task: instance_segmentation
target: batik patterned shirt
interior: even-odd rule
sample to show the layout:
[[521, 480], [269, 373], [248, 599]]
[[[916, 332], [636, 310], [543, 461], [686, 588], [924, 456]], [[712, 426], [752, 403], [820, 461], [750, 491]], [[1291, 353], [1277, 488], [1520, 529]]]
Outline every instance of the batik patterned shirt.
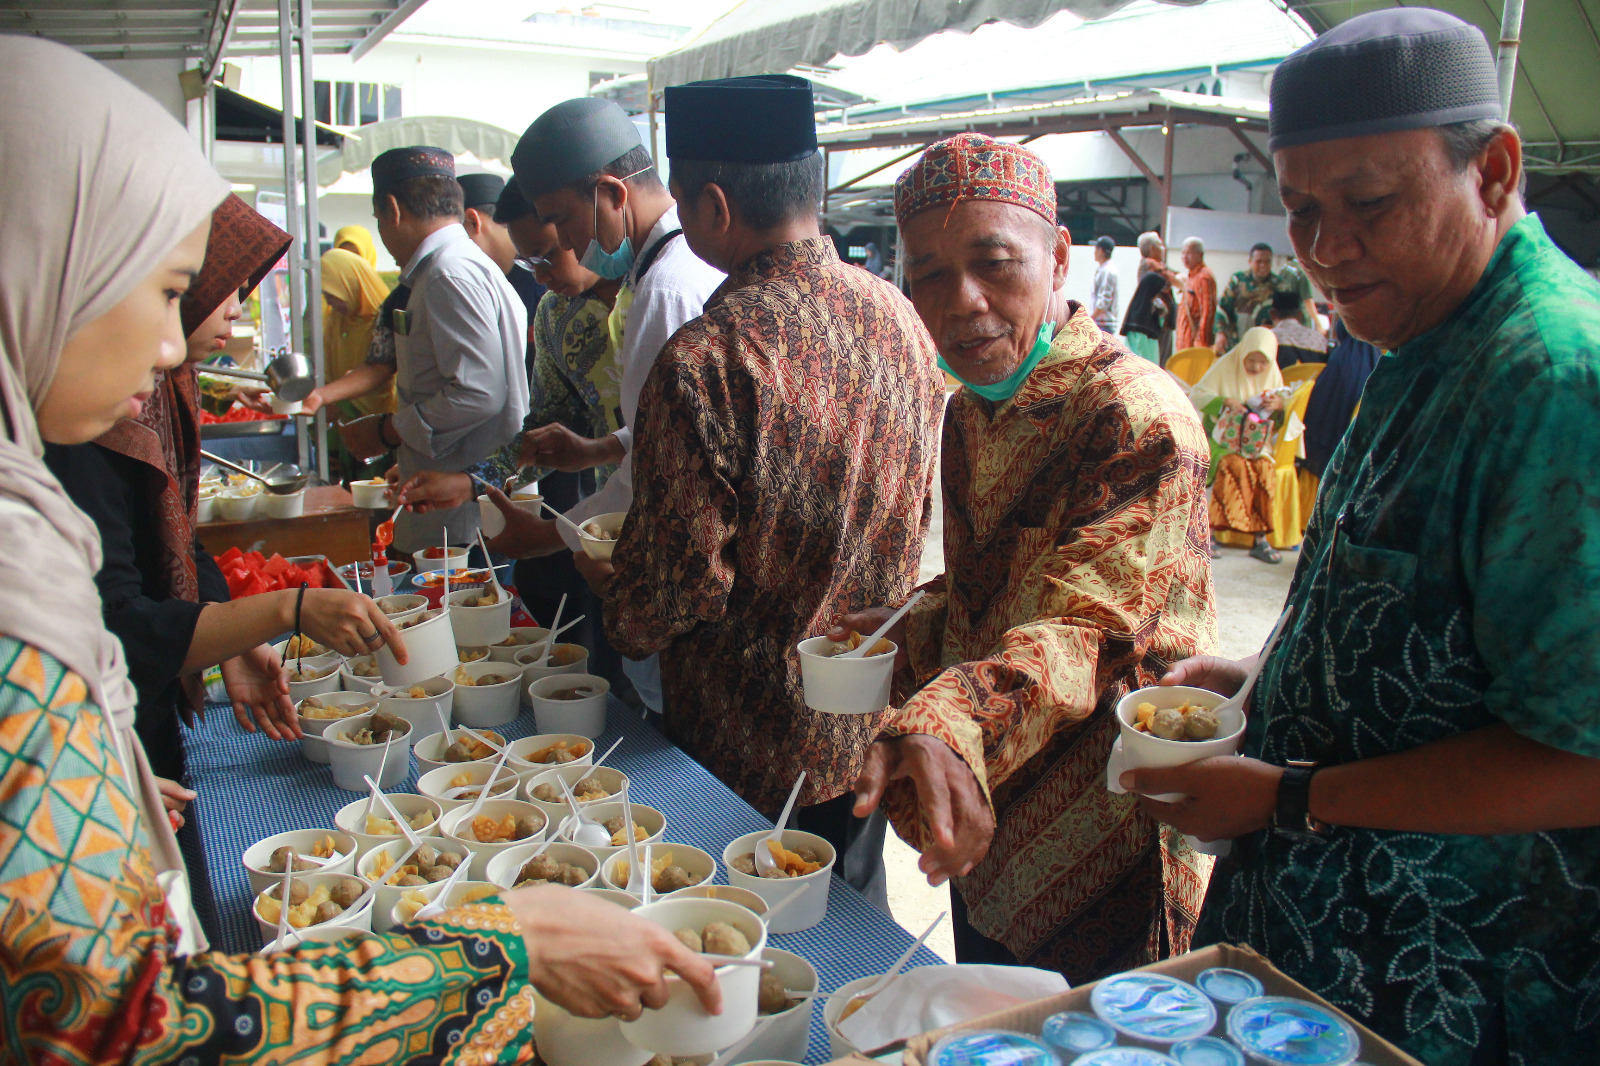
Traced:
[[99, 708], [91, 702], [84, 681], [47, 654], [9, 637], [0, 639], [0, 1061], [67, 1066], [192, 1062], [489, 1064], [530, 1061], [533, 1003], [522, 936], [508, 909], [493, 901], [455, 909], [440, 918], [326, 946], [309, 946], [264, 957], [207, 952], [176, 958], [177, 934], [150, 859], [146, 834]]
[[903, 600], [915, 581], [928, 522], [943, 388], [932, 342], [908, 301], [888, 283], [840, 260], [826, 237], [782, 245], [745, 262], [711, 297], [702, 316], [681, 327], [657, 359], [642, 394], [633, 463], [634, 503], [617, 543], [606, 605], [607, 634], [621, 653], [637, 658], [660, 651], [667, 736], [759, 809], [775, 816], [801, 768], [809, 772], [800, 804], [825, 802], [852, 788], [882, 715], [843, 716], [814, 713], [803, 702], [795, 644], [823, 633], [839, 614]]
[[1202, 264], [1186, 274], [1182, 302], [1177, 319], [1175, 349], [1180, 350], [1192, 347], [1211, 347], [1215, 340], [1215, 318], [1218, 300], [1216, 279], [1209, 267]]
[[[1380, 360], [1367, 385], [1360, 412], [1327, 468], [1289, 600], [1295, 611], [1257, 686], [1243, 753], [1281, 765], [1291, 758], [1335, 765], [1398, 753], [1498, 723], [1553, 748], [1600, 759], [1600, 467], [1600, 289], [1549, 240], [1536, 216], [1513, 225], [1471, 295], [1444, 323]], [[1600, 827], [1487, 837], [1335, 827], [1323, 842], [1295, 843], [1260, 833], [1242, 839], [1218, 869], [1197, 940], [1247, 942], [1289, 974], [1431, 1066], [1466, 1066], [1493, 1011], [1502, 1010], [1513, 1064], [1594, 1062], [1600, 1040]]]
[[[1013, 399], [995, 407], [964, 388], [948, 404], [942, 451], [945, 570], [909, 617], [907, 643], [917, 687], [892, 719], [889, 734], [931, 734], [953, 747], [983, 785], [997, 817], [996, 835], [986, 858], [957, 884], [974, 926], [1031, 965], [1049, 965], [1077, 983], [1184, 949], [1206, 884], [1199, 857], [1170, 836], [1171, 849], [1133, 798], [1105, 789], [1106, 763], [1118, 731], [1113, 706], [1130, 689], [1156, 683], [1172, 662], [1212, 650], [1216, 641], [1206, 496], [1207, 443], [1192, 407], [1167, 374], [1104, 335], [1076, 303], [1071, 316]], [[925, 832], [912, 787], [893, 784], [886, 805], [899, 833], [920, 848]]]
[[1292, 292], [1300, 298], [1298, 320], [1305, 326], [1304, 302], [1312, 296], [1310, 283], [1303, 271], [1294, 262], [1287, 262], [1282, 270], [1270, 274], [1264, 279], [1258, 279], [1250, 268], [1234, 273], [1218, 297], [1215, 318], [1218, 353], [1231, 349], [1240, 336], [1237, 321], [1239, 315], [1251, 315], [1250, 325], [1270, 325], [1270, 313], [1273, 297], [1280, 292]]

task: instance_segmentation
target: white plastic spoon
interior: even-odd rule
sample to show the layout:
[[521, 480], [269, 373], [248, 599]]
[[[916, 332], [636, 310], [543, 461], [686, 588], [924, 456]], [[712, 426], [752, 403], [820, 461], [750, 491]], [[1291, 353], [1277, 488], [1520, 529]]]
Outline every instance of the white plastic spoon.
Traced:
[[573, 841], [581, 846], [594, 847], [605, 847], [610, 845], [611, 835], [605, 828], [592, 820], [580, 808], [564, 775], [558, 773], [557, 777], [576, 824], [572, 833]]
[[914, 954], [924, 943], [946, 916], [946, 912], [941, 912], [918, 939], [906, 950], [889, 970], [872, 985], [852, 995], [838, 1014], [837, 1026], [858, 1008], [854, 1005], [859, 1001], [865, 1001], [882, 992], [900, 973]]
[[579, 525], [575, 523], [548, 503], [541, 500], [541, 507], [549, 512], [554, 518], [567, 527], [575, 534], [580, 536], [587, 536], [583, 532]]
[[385, 810], [395, 822], [398, 829], [408, 842], [417, 844], [420, 840], [407, 822], [403, 819], [381, 791], [370, 775], [364, 775], [364, 780], [368, 785], [376, 799], [380, 801]]
[[634, 879], [640, 868], [640, 862], [636, 839], [636, 833], [631, 806], [631, 802], [625, 790], [622, 799], [624, 810], [624, 821], [625, 845], [628, 849], [630, 869], [629, 882], [626, 890], [634, 894]]
[[568, 597], [563, 594], [554, 617], [550, 636], [546, 638], [544, 650], [534, 666], [541, 669], [546, 666], [555, 645], [554, 637], [561, 629], [560, 621]]
[[792, 788], [782, 812], [776, 821], [774, 829], [761, 840], [755, 849], [755, 864], [760, 875], [766, 876], [780, 867], [772, 853], [772, 844], [776, 843], [781, 849], [783, 833], [806, 778], [806, 771], [802, 770]]
[[483, 788], [466, 816], [459, 824], [466, 827], [479, 813], [490, 795], [491, 787], [504, 767], [509, 755], [509, 751], [502, 750], [499, 758], [492, 769]]
[[287, 857], [285, 876], [281, 884], [280, 893], [280, 912], [276, 932], [276, 941], [281, 942], [286, 934], [291, 896], [292, 882], [297, 855], [291, 846]]
[[443, 913], [446, 909], [444, 901], [472, 863], [470, 854], [459, 863], [435, 898], [417, 911], [412, 920], [415, 921], [435, 917]]
[[918, 590], [899, 608], [868, 638], [862, 642], [860, 646], [837, 657], [839, 658], [860, 658], [865, 656], [872, 647], [920, 601], [924, 595], [924, 590]]

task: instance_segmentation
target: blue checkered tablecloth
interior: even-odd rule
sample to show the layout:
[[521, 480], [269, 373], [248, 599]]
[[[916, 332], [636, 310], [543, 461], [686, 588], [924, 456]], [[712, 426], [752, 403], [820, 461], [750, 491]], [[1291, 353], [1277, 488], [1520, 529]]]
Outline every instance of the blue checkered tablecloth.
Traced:
[[[333, 827], [335, 813], [357, 796], [334, 786], [329, 768], [302, 758], [299, 744], [278, 742], [240, 730], [227, 705], [213, 703], [201, 728], [185, 732], [188, 767], [198, 798], [194, 802], [223, 931], [222, 948], [231, 952], [251, 952], [259, 947], [259, 932], [250, 912], [252, 902], [246, 873], [239, 860], [246, 848], [269, 835], [296, 829]], [[633, 799], [661, 810], [668, 817], [668, 838], [701, 848], [719, 858], [718, 883], [727, 883], [719, 859], [728, 841], [742, 834], [766, 828], [771, 824], [681, 750], [677, 749], [613, 698], [605, 734], [597, 742], [602, 753], [618, 738], [627, 738], [608, 762], [630, 775]], [[885, 971], [914, 939], [837, 877], [831, 886], [827, 916], [822, 924], [803, 932], [771, 937], [772, 945], [803, 955], [818, 970], [824, 992], [857, 978]], [[814, 1006], [809, 1058], [811, 1064], [830, 1061], [819, 1005]], [[532, 713], [525, 709], [520, 718], [495, 730], [513, 740], [536, 733]], [[935, 965], [943, 961], [924, 947], [913, 958], [913, 965]], [[415, 791], [417, 776], [414, 758], [410, 774], [397, 791]]]

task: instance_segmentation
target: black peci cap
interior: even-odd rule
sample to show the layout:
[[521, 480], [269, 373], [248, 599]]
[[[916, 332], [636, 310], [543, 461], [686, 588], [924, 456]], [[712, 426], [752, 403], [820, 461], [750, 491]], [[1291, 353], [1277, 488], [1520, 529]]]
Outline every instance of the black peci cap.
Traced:
[[481, 210], [494, 207], [506, 184], [505, 180], [495, 175], [486, 173], [473, 173], [475, 174], [458, 175], [456, 180], [463, 190], [464, 208], [475, 208]]
[[454, 157], [449, 151], [431, 146], [413, 146], [389, 150], [378, 156], [370, 166], [375, 197], [382, 195], [401, 183], [416, 177], [429, 176], [455, 177]]
[[817, 151], [815, 116], [811, 84], [803, 78], [787, 75], [765, 75], [688, 83], [665, 89], [666, 155], [672, 160], [747, 163], [782, 163], [805, 159]]

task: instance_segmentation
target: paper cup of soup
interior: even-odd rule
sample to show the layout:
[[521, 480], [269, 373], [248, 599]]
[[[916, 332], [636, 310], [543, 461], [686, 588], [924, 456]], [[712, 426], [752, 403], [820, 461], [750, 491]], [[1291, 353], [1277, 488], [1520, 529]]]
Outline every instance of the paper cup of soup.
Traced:
[[310, 658], [334, 654], [330, 648], [316, 642], [305, 633], [275, 642], [271, 646], [279, 661], [288, 661], [291, 665], [296, 658]]
[[400, 593], [375, 598], [375, 603], [391, 622], [397, 622], [421, 613], [428, 606], [426, 597], [412, 593]]
[[[458, 729], [453, 729], [449, 735], [439, 732], [427, 734], [413, 744], [420, 773], [427, 773], [441, 768], [485, 761], [494, 762], [499, 755], [481, 742]], [[501, 735], [489, 729], [475, 730], [494, 743], [504, 747], [506, 743]], [[450, 757], [451, 745], [459, 745], [454, 752], [455, 758]], [[509, 769], [515, 761], [514, 757], [507, 764]]]
[[[716, 875], [716, 861], [709, 853], [690, 845], [663, 841], [651, 843], [651, 864], [656, 870], [652, 880], [652, 891], [657, 896], [664, 896], [683, 888], [712, 883]], [[601, 881], [605, 886], [621, 891], [628, 891], [630, 861], [627, 849], [623, 849], [601, 861]], [[640, 862], [644, 862], [644, 844], [639, 846]], [[740, 908], [746, 912], [753, 915], [747, 908]]]
[[231, 488], [223, 490], [218, 494], [216, 506], [222, 518], [228, 521], [245, 521], [255, 517], [260, 493], [259, 489]]
[[459, 644], [486, 648], [509, 636], [512, 602], [509, 593], [502, 589], [497, 591], [491, 583], [451, 593], [449, 602], [453, 628]]
[[388, 692], [380, 698], [380, 709], [410, 723], [412, 727], [411, 737], [420, 737], [439, 728], [441, 717], [448, 723], [452, 718], [453, 694], [456, 686], [450, 677], [439, 676]]
[[586, 673], [588, 662], [588, 650], [580, 645], [557, 642], [552, 648], [544, 666], [536, 665], [545, 652], [541, 644], [517, 650], [512, 659], [522, 670], [524, 687], [541, 678], [557, 674]]
[[339, 671], [341, 687], [346, 691], [368, 693], [384, 685], [381, 670], [374, 655], [346, 658]]
[[520, 671], [515, 665], [484, 660], [458, 666], [452, 676], [456, 683], [453, 695], [454, 715], [459, 723], [474, 728], [503, 725], [514, 720], [519, 712]]
[[[274, 857], [284, 847], [292, 848], [297, 858], [304, 860], [301, 865], [311, 864], [312, 869], [303, 872], [322, 872], [335, 873], [353, 870], [356, 862], [357, 842], [351, 834], [339, 829], [303, 829], [274, 834], [247, 848], [241, 857], [241, 863], [246, 870], [252, 893], [257, 895], [265, 888], [282, 880], [285, 871], [275, 868]], [[331, 850], [331, 854], [325, 858], [316, 856], [316, 850]]]
[[[300, 930], [321, 926], [371, 932], [373, 887], [352, 873], [309, 873], [295, 876], [290, 885], [291, 907], [287, 928]], [[273, 942], [277, 937], [281, 889], [280, 882], [269, 886], [256, 895], [252, 910], [264, 944]], [[297, 905], [293, 900], [302, 893], [294, 886], [302, 886], [306, 897]], [[338, 908], [337, 913], [319, 910], [325, 903]]]
[[763, 898], [774, 911], [792, 897], [796, 897], [771, 917], [770, 928], [775, 935], [797, 932], [817, 926], [826, 915], [832, 873], [836, 859], [835, 849], [822, 837], [797, 830], [784, 830], [781, 839], [786, 852], [814, 856], [820, 868], [808, 873], [800, 873], [801, 866], [789, 866], [789, 872], [795, 876], [765, 877], [747, 871], [754, 869], [754, 854], [757, 848], [766, 848], [766, 831], [748, 834], [737, 838], [724, 849], [722, 860], [728, 871], [729, 884], [755, 893]]
[[[372, 927], [374, 932], [384, 932], [397, 923], [392, 910], [407, 890], [427, 886], [401, 883], [407, 877], [413, 877], [430, 884], [442, 884], [459, 863], [470, 861], [464, 845], [438, 835], [420, 837], [421, 848], [413, 851], [411, 843], [403, 838], [393, 839], [367, 852], [357, 863], [357, 875], [374, 887]], [[415, 867], [414, 872], [403, 874], [399, 872], [406, 867]]]
[[303, 408], [303, 401], [291, 401], [280, 398], [274, 393], [268, 392], [265, 396], [272, 411], [279, 415], [290, 415], [299, 414]]
[[897, 646], [885, 639], [888, 650], [856, 659], [839, 658], [846, 646], [834, 642], [824, 635], [802, 641], [797, 645], [805, 703], [813, 710], [823, 713], [856, 715], [876, 713], [889, 706]]
[[[446, 814], [472, 804], [477, 798], [476, 791], [484, 786], [494, 768], [494, 762], [485, 761], [473, 763], [452, 764], [430, 771], [419, 778], [417, 789], [420, 794], [435, 799]], [[491, 796], [515, 799], [521, 780], [510, 767], [503, 767], [490, 786]], [[458, 787], [470, 790], [466, 795], [451, 795]]]
[[[480, 526], [485, 537], [491, 539], [500, 535], [506, 527], [505, 517], [493, 500], [488, 495], [478, 495], [477, 500], [480, 516]], [[515, 495], [510, 498], [513, 505], [519, 510], [528, 512], [537, 517], [542, 507], [542, 495]]]
[[521, 772], [533, 771], [537, 772], [558, 766], [569, 765], [589, 766], [593, 762], [594, 746], [592, 741], [578, 734], [538, 734], [515, 741], [510, 744], [511, 758], [509, 763], [517, 765]]
[[335, 653], [323, 655], [288, 658], [286, 662], [290, 700], [297, 703], [308, 697], [339, 691], [340, 686], [339, 671], [343, 658]]
[[401, 665], [387, 644], [380, 646], [375, 655], [384, 683], [391, 687], [408, 686], [451, 673], [457, 664], [456, 643], [448, 611], [435, 608], [397, 622], [408, 656], [408, 663]]
[[[1213, 756], [1236, 754], [1241, 747], [1246, 717], [1240, 708], [1227, 708], [1204, 719], [1190, 719], [1183, 709], [1212, 711], [1224, 702], [1224, 697], [1208, 690], [1183, 686], [1155, 686], [1131, 691], [1119, 701], [1116, 710], [1119, 727], [1119, 752], [1113, 750], [1112, 761], [1121, 761], [1116, 776], [1123, 771], [1148, 767], [1171, 767]], [[1188, 740], [1167, 739], [1138, 727], [1142, 705], [1153, 709], [1146, 727], [1166, 732], [1174, 728], [1184, 729], [1181, 735], [1200, 735], [1208, 731], [1205, 726], [1214, 725], [1214, 732], [1204, 739]], [[1150, 797], [1162, 802], [1177, 802], [1187, 798], [1183, 793], [1169, 793]], [[1108, 774], [1108, 789], [1118, 793], [1125, 791]]]
[[415, 569], [419, 575], [425, 572], [466, 567], [469, 551], [467, 547], [451, 546], [446, 556], [444, 545], [434, 545], [414, 552], [412, 557]]
[[302, 489], [291, 493], [264, 493], [260, 500], [259, 507], [263, 515], [269, 518], [284, 519], [299, 518], [304, 514], [306, 491]]
[[879, 980], [882, 975], [873, 975], [846, 982], [824, 1000], [823, 1015], [824, 1027], [829, 1039], [830, 1059], [844, 1059], [861, 1051], [838, 1031], [840, 1016], [855, 994], [866, 990]]
[[217, 494], [215, 489], [209, 490], [203, 489], [199, 492], [197, 507], [197, 523], [207, 523], [214, 520], [217, 512], [216, 501]]
[[410, 723], [402, 721], [402, 730], [390, 735], [387, 741], [361, 743], [358, 738], [371, 728], [376, 715], [360, 715], [338, 723], [324, 732], [334, 784], [341, 789], [354, 792], [369, 792], [364, 778], [370, 776], [384, 789], [395, 787], [408, 776], [410, 769]]
[[580, 808], [585, 809], [593, 804], [618, 801], [628, 787], [629, 779], [623, 772], [607, 765], [595, 768], [585, 764], [574, 763], [533, 772], [526, 776], [523, 788], [523, 798], [537, 805], [554, 819], [558, 820], [570, 813], [561, 788], [562, 779], [571, 788]]
[[[790, 1005], [781, 1009], [778, 997], [763, 995], [758, 1004], [761, 1022], [771, 1015], [772, 1021], [730, 1062], [750, 1066], [762, 1062], [803, 1062], [807, 1058], [814, 1000], [806, 999], [788, 1001]], [[774, 964], [771, 973], [790, 996], [813, 994], [821, 989], [817, 971], [806, 959], [790, 951], [768, 947], [762, 953], [763, 959]]]
[[349, 717], [369, 713], [377, 708], [379, 701], [369, 692], [351, 692], [337, 691], [309, 697], [296, 704], [297, 720], [302, 732], [301, 743], [302, 753], [311, 763], [329, 764], [329, 750], [323, 735], [328, 728]]
[[388, 484], [384, 478], [373, 478], [365, 480], [351, 482], [350, 489], [355, 507], [366, 509], [385, 509], [389, 507]]
[[[526, 842], [504, 850], [489, 860], [486, 869], [486, 880], [505, 889], [515, 889], [526, 882], [535, 880], [578, 888], [586, 888], [598, 883], [599, 860], [592, 852], [573, 844], [557, 841], [552, 843]], [[534, 868], [529, 869], [537, 854], [540, 861]]]
[[[583, 814], [607, 829], [616, 843], [610, 846], [583, 845], [604, 862], [614, 855], [626, 852], [624, 826], [624, 808], [620, 802], [600, 802], [583, 806]], [[667, 823], [665, 815], [657, 809], [638, 803], [631, 803], [638, 844], [657, 844], [663, 840]], [[557, 824], [557, 834], [562, 841], [573, 842], [577, 824], [570, 814], [564, 814]]]
[[[667, 975], [668, 1002], [659, 1010], [644, 1011], [640, 1019], [619, 1023], [626, 1040], [656, 1054], [678, 1056], [709, 1054], [738, 1042], [757, 1022], [760, 968], [748, 966], [719, 966], [714, 973], [723, 996], [722, 1014], [709, 1015], [690, 986], [674, 975]], [[715, 900], [677, 899], [642, 905], [634, 913], [673, 932], [687, 928], [702, 933], [710, 923], [722, 923], [737, 930], [748, 943], [750, 949], [739, 957], [758, 961], [766, 946], [766, 930], [750, 911], [733, 904]]]
[[292, 930], [286, 933], [283, 939], [266, 944], [257, 953], [264, 956], [283, 951], [291, 951], [303, 946], [323, 946], [366, 935], [366, 931], [356, 927], [320, 926], [311, 926], [304, 930]]
[[549, 630], [542, 627], [510, 627], [508, 637], [488, 647], [489, 660], [514, 664], [516, 653], [548, 637]]
[[[536, 806], [516, 799], [487, 799], [477, 813], [473, 815], [471, 803], [446, 813], [439, 824], [443, 835], [464, 845], [473, 855], [470, 877], [487, 881], [487, 865], [492, 858], [519, 844], [542, 842], [550, 825], [549, 817]], [[479, 840], [478, 832], [486, 832], [491, 839]]]
[[618, 1019], [614, 1017], [596, 1019], [578, 1018], [534, 991], [535, 1014], [534, 1039], [541, 1060], [548, 1066], [643, 1066], [653, 1058], [652, 1052], [636, 1047], [623, 1037]]
[[529, 701], [534, 711], [536, 727], [543, 733], [566, 733], [592, 738], [599, 737], [605, 728], [609, 682], [597, 676], [583, 673], [563, 673], [536, 679], [528, 685]]
[[597, 881], [594, 886], [578, 890], [586, 894], [606, 901], [628, 910], [633, 910], [641, 905], [641, 901], [626, 893], [603, 887]]
[[[352, 836], [356, 842], [358, 859], [375, 847], [403, 839], [403, 835], [390, 818], [384, 807], [369, 795], [346, 804], [335, 816], [335, 825]], [[416, 835], [424, 836], [436, 833], [438, 819], [443, 813], [440, 803], [427, 797], [409, 793], [385, 794], [388, 801]], [[371, 802], [371, 814], [366, 813]]]
[[616, 542], [627, 516], [626, 512], [617, 512], [598, 516], [579, 524], [580, 541], [586, 554], [595, 559], [608, 560], [612, 558]]
[[717, 899], [738, 904], [749, 909], [765, 922], [769, 907], [765, 900], [757, 894], [746, 889], [736, 887], [729, 885], [703, 884], [674, 891], [664, 898], [686, 898]]

